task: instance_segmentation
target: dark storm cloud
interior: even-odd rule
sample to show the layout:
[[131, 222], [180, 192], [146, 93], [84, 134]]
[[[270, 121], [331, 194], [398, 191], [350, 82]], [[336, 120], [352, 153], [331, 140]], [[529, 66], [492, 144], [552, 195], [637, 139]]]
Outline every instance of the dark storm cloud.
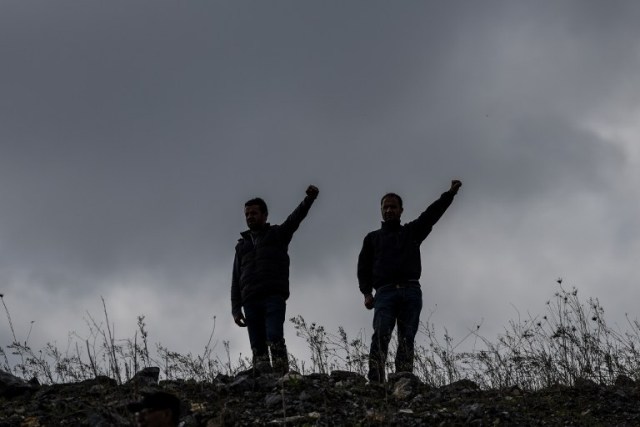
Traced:
[[[198, 303], [226, 313], [232, 248], [243, 225], [242, 203], [255, 195], [268, 199], [271, 222], [280, 223], [303, 197], [307, 184], [318, 184], [321, 196], [292, 243], [292, 276], [299, 290], [293, 307], [313, 311], [303, 300], [320, 285], [327, 291], [312, 298], [345, 293], [359, 305], [353, 266], [364, 234], [379, 224], [378, 200], [385, 191], [397, 191], [406, 197], [406, 219], [411, 219], [446, 188], [453, 177], [465, 181], [461, 197], [442, 225], [442, 236], [429, 237], [439, 244], [464, 241], [454, 223], [475, 224], [485, 233], [473, 238], [464, 253], [474, 265], [490, 261], [492, 244], [501, 255], [511, 232], [547, 206], [579, 213], [570, 195], [586, 193], [607, 205], [618, 188], [617, 173], [625, 166], [623, 149], [595, 134], [586, 122], [618, 106], [619, 99], [636, 100], [640, 6], [632, 2], [293, 2], [233, 2], [208, 3], [131, 2], [9, 2], [0, 15], [0, 51], [4, 62], [0, 74], [0, 202], [0, 274], [7, 287], [27, 293], [26, 288], [95, 298], [114, 282], [133, 283], [145, 271], [156, 288], [202, 295]], [[430, 251], [427, 265], [436, 270], [434, 281], [457, 268], [457, 263]], [[523, 230], [522, 241], [536, 245], [537, 230]], [[530, 273], [515, 265], [505, 276]], [[461, 278], [484, 271], [470, 266]], [[528, 256], [525, 244], [509, 247]]]

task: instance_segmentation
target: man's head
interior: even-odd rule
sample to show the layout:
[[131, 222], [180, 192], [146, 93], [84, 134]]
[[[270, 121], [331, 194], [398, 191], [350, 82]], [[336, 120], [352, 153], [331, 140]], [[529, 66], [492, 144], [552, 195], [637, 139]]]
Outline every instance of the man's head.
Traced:
[[143, 395], [143, 400], [128, 405], [128, 409], [136, 414], [136, 422], [139, 427], [173, 427], [178, 425], [180, 414], [180, 401], [175, 395], [161, 391], [157, 391]]
[[384, 221], [396, 220], [400, 220], [401, 215], [403, 211], [403, 206], [402, 198], [398, 195], [394, 193], [387, 193], [382, 197], [381, 202], [381, 211], [382, 217]]
[[248, 227], [252, 230], [256, 230], [262, 228], [266, 224], [268, 215], [268, 211], [267, 206], [264, 200], [260, 198], [256, 198], [246, 201], [244, 211], [245, 215], [245, 219]]

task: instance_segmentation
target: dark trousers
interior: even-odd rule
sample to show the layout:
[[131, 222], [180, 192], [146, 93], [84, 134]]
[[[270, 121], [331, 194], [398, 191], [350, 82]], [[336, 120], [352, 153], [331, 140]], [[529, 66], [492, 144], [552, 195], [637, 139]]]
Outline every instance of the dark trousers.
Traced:
[[286, 301], [282, 296], [272, 295], [259, 300], [246, 302], [243, 306], [250, 342], [253, 354], [254, 366], [260, 362], [269, 362], [268, 348], [270, 347], [274, 370], [281, 372], [288, 372], [288, 356], [284, 336], [284, 329], [283, 327], [286, 315]]
[[389, 344], [396, 322], [398, 326], [398, 348], [396, 353], [395, 364], [396, 372], [413, 372], [414, 352], [414, 341], [418, 330], [420, 315], [422, 308], [422, 292], [419, 286], [407, 287], [400, 287], [390, 286], [377, 292], [375, 297], [373, 327], [374, 331], [371, 343], [369, 358], [369, 371], [368, 376], [369, 380], [377, 382], [385, 382], [385, 365], [387, 357]]

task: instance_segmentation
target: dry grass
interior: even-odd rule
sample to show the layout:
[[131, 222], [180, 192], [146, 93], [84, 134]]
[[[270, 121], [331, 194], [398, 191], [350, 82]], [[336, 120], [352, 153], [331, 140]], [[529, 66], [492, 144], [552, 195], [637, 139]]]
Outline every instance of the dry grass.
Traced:
[[[416, 341], [415, 373], [427, 384], [438, 387], [462, 379], [471, 379], [486, 390], [516, 386], [530, 390], [536, 390], [552, 385], [573, 385], [578, 378], [589, 379], [601, 384], [611, 384], [621, 375], [640, 380], [640, 322], [628, 319], [628, 330], [622, 332], [607, 325], [602, 307], [597, 299], [590, 298], [584, 303], [579, 298], [577, 288], [566, 289], [559, 278], [557, 293], [546, 303], [546, 312], [510, 321], [504, 332], [493, 341], [481, 336], [479, 324], [471, 329], [466, 336], [456, 342], [446, 331], [440, 337], [431, 321], [422, 323]], [[123, 384], [143, 367], [158, 366], [164, 379], [191, 379], [204, 382], [213, 381], [218, 374], [233, 375], [250, 367], [250, 359], [241, 355], [234, 359], [228, 340], [224, 342], [222, 354], [215, 349], [215, 317], [210, 336], [201, 354], [182, 354], [156, 343], [154, 351], [149, 349], [149, 338], [144, 316], [137, 318], [137, 330], [133, 338], [117, 339], [110, 323], [106, 304], [103, 299], [104, 317], [99, 321], [87, 312], [85, 319], [88, 333], [85, 338], [71, 332], [64, 352], [50, 343], [36, 352], [28, 344], [31, 329], [23, 342], [17, 338], [4, 296], [0, 295], [14, 342], [0, 348], [0, 369], [26, 379], [36, 378], [43, 383], [68, 383], [105, 375]], [[303, 373], [328, 373], [334, 370], [345, 370], [364, 375], [367, 369], [368, 347], [362, 330], [352, 339], [341, 326], [335, 335], [316, 323], [307, 323], [301, 315], [290, 319], [298, 336], [308, 344], [310, 360], [303, 360], [290, 356], [291, 369]], [[472, 338], [476, 345], [472, 350], [456, 351], [460, 344]], [[392, 352], [387, 360], [395, 359]]]

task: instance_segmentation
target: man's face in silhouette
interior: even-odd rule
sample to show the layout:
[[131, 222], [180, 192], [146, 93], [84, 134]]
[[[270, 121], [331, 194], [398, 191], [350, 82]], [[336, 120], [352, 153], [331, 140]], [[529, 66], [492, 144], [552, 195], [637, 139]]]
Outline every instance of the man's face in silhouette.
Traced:
[[257, 230], [263, 227], [267, 220], [267, 214], [261, 211], [260, 206], [256, 205], [245, 206], [245, 217], [247, 225], [250, 230]]
[[396, 197], [392, 196], [388, 196], [383, 199], [382, 203], [381, 208], [382, 217], [384, 221], [396, 220], [400, 220], [403, 209], [400, 205], [399, 201]]

